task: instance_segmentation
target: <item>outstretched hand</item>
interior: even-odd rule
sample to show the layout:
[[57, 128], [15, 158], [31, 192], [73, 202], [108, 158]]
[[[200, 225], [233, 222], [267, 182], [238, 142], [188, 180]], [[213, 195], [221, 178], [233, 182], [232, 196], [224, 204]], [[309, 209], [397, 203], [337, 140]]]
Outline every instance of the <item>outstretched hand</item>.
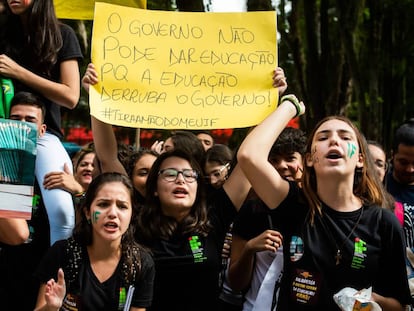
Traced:
[[46, 284], [45, 291], [45, 298], [47, 307], [52, 308], [60, 308], [62, 305], [66, 292], [66, 287], [65, 283], [63, 270], [60, 268], [58, 271], [58, 279], [57, 283], [54, 279], [49, 280]]

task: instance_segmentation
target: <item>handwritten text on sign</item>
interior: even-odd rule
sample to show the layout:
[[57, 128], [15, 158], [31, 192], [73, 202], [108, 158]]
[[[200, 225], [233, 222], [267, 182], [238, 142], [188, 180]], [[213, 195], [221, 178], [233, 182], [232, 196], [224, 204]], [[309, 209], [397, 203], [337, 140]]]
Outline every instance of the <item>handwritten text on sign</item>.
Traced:
[[98, 71], [99, 83], [90, 90], [91, 114], [104, 122], [129, 127], [179, 129], [247, 127], [259, 123], [274, 109], [277, 99], [277, 91], [272, 86], [272, 72], [277, 65], [275, 12], [225, 13], [195, 13], [152, 11], [122, 7], [96, 2], [92, 44], [92, 59]]

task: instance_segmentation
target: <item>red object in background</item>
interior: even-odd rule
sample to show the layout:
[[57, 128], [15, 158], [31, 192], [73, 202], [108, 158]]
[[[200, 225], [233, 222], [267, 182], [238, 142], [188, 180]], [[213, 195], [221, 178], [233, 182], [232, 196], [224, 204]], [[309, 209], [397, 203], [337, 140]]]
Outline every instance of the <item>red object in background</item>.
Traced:
[[153, 130], [145, 129], [141, 129], [140, 132], [140, 143], [141, 147], [150, 148], [155, 141], [158, 140], [162, 140], [162, 132], [159, 130]]
[[233, 133], [233, 129], [214, 129], [216, 130], [211, 130], [211, 133], [214, 139], [215, 143], [222, 144], [227, 144], [229, 140]]
[[298, 129], [300, 128], [299, 123], [299, 117], [297, 117], [295, 118], [290, 120], [286, 127], [290, 127]]
[[[85, 127], [79, 127], [70, 128], [67, 135], [65, 139], [66, 141], [75, 143], [81, 146], [93, 141], [93, 134], [91, 130]], [[162, 131], [158, 130], [140, 129], [140, 142], [142, 147], [150, 148], [153, 143], [157, 140], [162, 139]], [[233, 129], [215, 129], [210, 131], [216, 143], [221, 144], [228, 144], [228, 142], [233, 133]], [[288, 123], [287, 127], [299, 128], [299, 118], [294, 118]], [[125, 139], [124, 143], [129, 144], [130, 142]]]
[[[140, 134], [140, 138], [141, 146], [144, 147], [150, 148], [153, 143], [157, 140], [162, 140], [163, 138], [161, 130], [153, 130], [141, 129]], [[227, 144], [229, 140], [233, 133], [233, 129], [216, 129], [210, 131], [215, 141], [215, 143], [223, 144]]]
[[78, 144], [78, 145], [82, 146], [93, 141], [93, 137], [92, 132], [91, 130], [85, 127], [73, 127], [75, 128], [70, 128], [66, 136], [65, 140], [71, 142]]

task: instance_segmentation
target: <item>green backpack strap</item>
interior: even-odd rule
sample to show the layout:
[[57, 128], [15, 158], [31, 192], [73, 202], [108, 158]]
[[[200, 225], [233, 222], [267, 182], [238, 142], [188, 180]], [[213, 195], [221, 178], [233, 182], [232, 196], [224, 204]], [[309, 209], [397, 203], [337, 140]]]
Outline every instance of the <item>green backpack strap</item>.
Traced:
[[1, 88], [2, 88], [0, 108], [0, 118], [9, 118], [10, 108], [10, 104], [12, 99], [14, 95], [14, 87], [11, 79], [2, 77], [0, 80]]

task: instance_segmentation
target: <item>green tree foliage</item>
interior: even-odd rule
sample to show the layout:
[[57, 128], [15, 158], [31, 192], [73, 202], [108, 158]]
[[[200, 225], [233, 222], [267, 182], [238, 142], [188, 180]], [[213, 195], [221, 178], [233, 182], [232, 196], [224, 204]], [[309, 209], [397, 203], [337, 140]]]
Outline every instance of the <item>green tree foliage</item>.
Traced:
[[[288, 92], [295, 93], [307, 103], [308, 112], [302, 121], [305, 129], [311, 127], [324, 116], [332, 114], [345, 114], [358, 124], [366, 137], [380, 141], [389, 149], [394, 128], [406, 118], [414, 116], [414, 80], [413, 76], [414, 64], [414, 18], [414, 0], [357, 0], [278, 0], [277, 5], [277, 13], [279, 37], [279, 64], [284, 68], [288, 78], [289, 86]], [[148, 9], [191, 11], [204, 11], [203, 0], [148, 0], [147, 5]], [[91, 22], [82, 22], [72, 21], [71, 25], [77, 31], [85, 52], [85, 61], [81, 69], [81, 74], [89, 61]], [[67, 120], [88, 120], [86, 95], [82, 94], [81, 105], [70, 114], [77, 117], [68, 117]], [[246, 0], [248, 10], [273, 10], [271, 0]], [[231, 143], [237, 146], [238, 140], [245, 135], [246, 129], [237, 129]]]
[[414, 0], [397, 1], [383, 0], [350, 1], [340, 0], [297, 0], [287, 1], [281, 0], [278, 7], [278, 29], [281, 35], [279, 57], [281, 64], [287, 71], [289, 80], [289, 91], [296, 93], [305, 100], [309, 109], [305, 122], [307, 127], [311, 126], [323, 117], [330, 114], [344, 114], [358, 123], [363, 133], [369, 138], [378, 140], [388, 148], [391, 140], [394, 127], [404, 120], [414, 114], [412, 79], [412, 56], [414, 45], [413, 26]]

